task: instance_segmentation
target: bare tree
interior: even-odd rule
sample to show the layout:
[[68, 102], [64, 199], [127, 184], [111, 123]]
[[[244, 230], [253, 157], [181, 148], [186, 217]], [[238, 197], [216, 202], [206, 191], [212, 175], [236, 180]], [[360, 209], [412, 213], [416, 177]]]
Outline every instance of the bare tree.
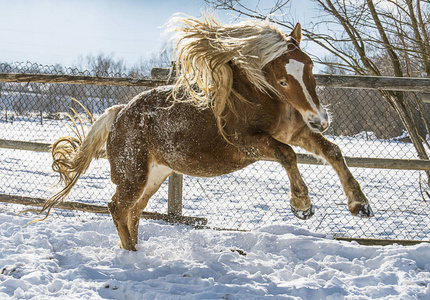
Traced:
[[[127, 67], [125, 61], [120, 58], [116, 58], [113, 53], [109, 55], [102, 53], [96, 55], [90, 54], [84, 57], [80, 56], [78, 59], [78, 63], [75, 67], [82, 72], [89, 72], [89, 75], [104, 77], [116, 77], [127, 76]], [[86, 99], [79, 99], [86, 108], [90, 110], [91, 113], [99, 113], [121, 97], [122, 88], [115, 86], [90, 86], [86, 85], [82, 86], [73, 87], [73, 94], [80, 95], [85, 94], [87, 95]], [[72, 101], [71, 105], [78, 110], [81, 108]]]
[[[326, 13], [344, 29], [344, 33], [336, 36], [328, 45], [328, 49], [341, 61], [339, 67], [361, 74], [369, 74], [378, 76], [385, 75], [400, 77], [416, 75], [430, 77], [429, 68], [430, 47], [428, 40], [427, 28], [429, 27], [428, 16], [430, 9], [428, 1], [425, 2], [425, 15], [422, 9], [422, 0], [400, 0], [394, 1], [390, 0], [375, 2], [371, 0], [354, 1], [332, 0], [315, 0]], [[400, 118], [417, 152], [419, 159], [429, 159], [423, 144], [424, 138], [420, 136], [408, 99], [404, 92], [382, 91], [384, 98], [396, 112]], [[309, 38], [323, 45], [328, 38], [313, 34], [308, 34]], [[347, 44], [352, 45], [352, 51], [337, 51], [339, 44], [343, 45]], [[423, 123], [428, 124], [423, 117]], [[428, 172], [429, 182], [430, 184], [430, 176]]]
[[[321, 10], [320, 20], [305, 27], [304, 36], [309, 40], [317, 44], [332, 55], [324, 57], [312, 57], [316, 62], [354, 74], [364, 75], [405, 77], [409, 76], [430, 77], [430, 45], [428, 32], [430, 28], [430, 0], [383, 0], [379, 1], [369, 0], [313, 0]], [[274, 1], [273, 6], [267, 13], [259, 6], [260, 2], [254, 7], [246, 6], [241, 0], [206, 0], [214, 7], [233, 11], [240, 15], [262, 19], [268, 18], [278, 24], [291, 30], [294, 25], [289, 18], [288, 9], [289, 0], [280, 0]], [[407, 131], [420, 159], [429, 159], [424, 145], [425, 139], [420, 135], [411, 113], [411, 107], [404, 92], [382, 91], [382, 95], [386, 101], [398, 115]], [[420, 113], [426, 128], [428, 128], [424, 115]], [[427, 173], [430, 186], [430, 172]]]
[[143, 58], [136, 64], [131, 68], [129, 73], [133, 77], [138, 77], [149, 78], [151, 74], [151, 70], [154, 68], [170, 68], [173, 58], [173, 48], [171, 44], [168, 45], [166, 44], [159, 53], [151, 54], [148, 58], [144, 59]]
[[112, 54], [108, 55], [103, 53], [100, 53], [96, 55], [90, 54], [85, 57], [81, 56], [78, 59], [78, 64], [76, 67], [81, 70], [87, 70], [94, 73], [97, 76], [121, 76], [127, 73], [127, 67], [125, 62], [122, 58], [117, 58]]

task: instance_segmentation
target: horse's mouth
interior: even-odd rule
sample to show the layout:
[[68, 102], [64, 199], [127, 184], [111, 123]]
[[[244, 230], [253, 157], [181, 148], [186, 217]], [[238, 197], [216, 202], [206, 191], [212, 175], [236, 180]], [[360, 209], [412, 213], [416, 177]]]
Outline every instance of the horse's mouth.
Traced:
[[313, 131], [317, 133], [322, 133], [327, 130], [329, 126], [328, 122], [322, 122], [319, 120], [308, 121], [309, 128]]

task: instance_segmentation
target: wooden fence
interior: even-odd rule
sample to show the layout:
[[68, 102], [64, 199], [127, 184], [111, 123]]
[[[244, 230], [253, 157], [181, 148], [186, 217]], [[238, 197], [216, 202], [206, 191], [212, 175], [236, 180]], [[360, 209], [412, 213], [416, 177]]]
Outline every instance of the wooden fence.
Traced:
[[[0, 73], [0, 82], [51, 83], [97, 85], [124, 86], [137, 86], [154, 87], [168, 84], [167, 75], [170, 73], [168, 69], [155, 68], [152, 72], [152, 80], [125, 78], [97, 77], [86, 76], [39, 74], [5, 73]], [[363, 76], [323, 75], [315, 75], [318, 86], [342, 88], [406, 91], [413, 91], [421, 93], [423, 101], [427, 102], [430, 94], [430, 79]], [[168, 206], [168, 215], [153, 213], [143, 213], [142, 218], [161, 219], [168, 221], [205, 225], [207, 221], [203, 218], [186, 217], [182, 215], [182, 174], [173, 174], [169, 179]], [[393, 159], [345, 157], [346, 163], [351, 167], [412, 170], [430, 170], [430, 161], [414, 159]], [[8, 140], [0, 139], [0, 148], [48, 152], [50, 144]], [[43, 205], [44, 200], [27, 197], [22, 197], [0, 194], [0, 202], [39, 206]], [[60, 208], [102, 213], [107, 213], [107, 207], [85, 204], [76, 204], [64, 202]], [[320, 165], [325, 164], [310, 155], [298, 154], [298, 162], [302, 164], [315, 164]]]

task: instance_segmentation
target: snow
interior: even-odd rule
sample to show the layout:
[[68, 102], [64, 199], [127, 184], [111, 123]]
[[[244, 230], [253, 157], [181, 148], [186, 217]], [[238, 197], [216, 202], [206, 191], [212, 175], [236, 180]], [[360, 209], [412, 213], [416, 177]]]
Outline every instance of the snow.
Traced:
[[207, 229], [198, 230], [184, 225], [172, 225], [157, 221], [142, 221], [137, 252], [122, 250], [117, 245], [117, 233], [111, 220], [107, 218], [100, 221], [81, 222], [73, 219], [50, 219], [26, 227], [22, 226], [32, 218], [3, 214], [0, 218], [0, 243], [2, 247], [0, 258], [0, 299], [48, 299], [60, 297], [71, 299], [257, 299], [272, 296], [276, 299], [430, 299], [430, 243], [425, 243], [413, 246], [362, 246], [354, 242], [337, 241], [295, 226], [287, 225], [266, 226], [250, 232], [218, 231]]

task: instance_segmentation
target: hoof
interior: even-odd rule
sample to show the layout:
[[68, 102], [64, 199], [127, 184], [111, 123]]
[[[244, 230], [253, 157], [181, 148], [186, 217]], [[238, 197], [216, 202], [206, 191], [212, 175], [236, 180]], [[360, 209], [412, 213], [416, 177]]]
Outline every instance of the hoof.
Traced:
[[306, 220], [310, 218], [314, 215], [315, 211], [315, 209], [313, 205], [311, 203], [311, 206], [306, 210], [305, 211], [299, 210], [291, 206], [291, 210], [296, 217], [303, 220]]
[[364, 206], [358, 205], [357, 205], [352, 208], [350, 208], [352, 215], [363, 218], [369, 218], [374, 216], [374, 214], [369, 204], [365, 204]]

